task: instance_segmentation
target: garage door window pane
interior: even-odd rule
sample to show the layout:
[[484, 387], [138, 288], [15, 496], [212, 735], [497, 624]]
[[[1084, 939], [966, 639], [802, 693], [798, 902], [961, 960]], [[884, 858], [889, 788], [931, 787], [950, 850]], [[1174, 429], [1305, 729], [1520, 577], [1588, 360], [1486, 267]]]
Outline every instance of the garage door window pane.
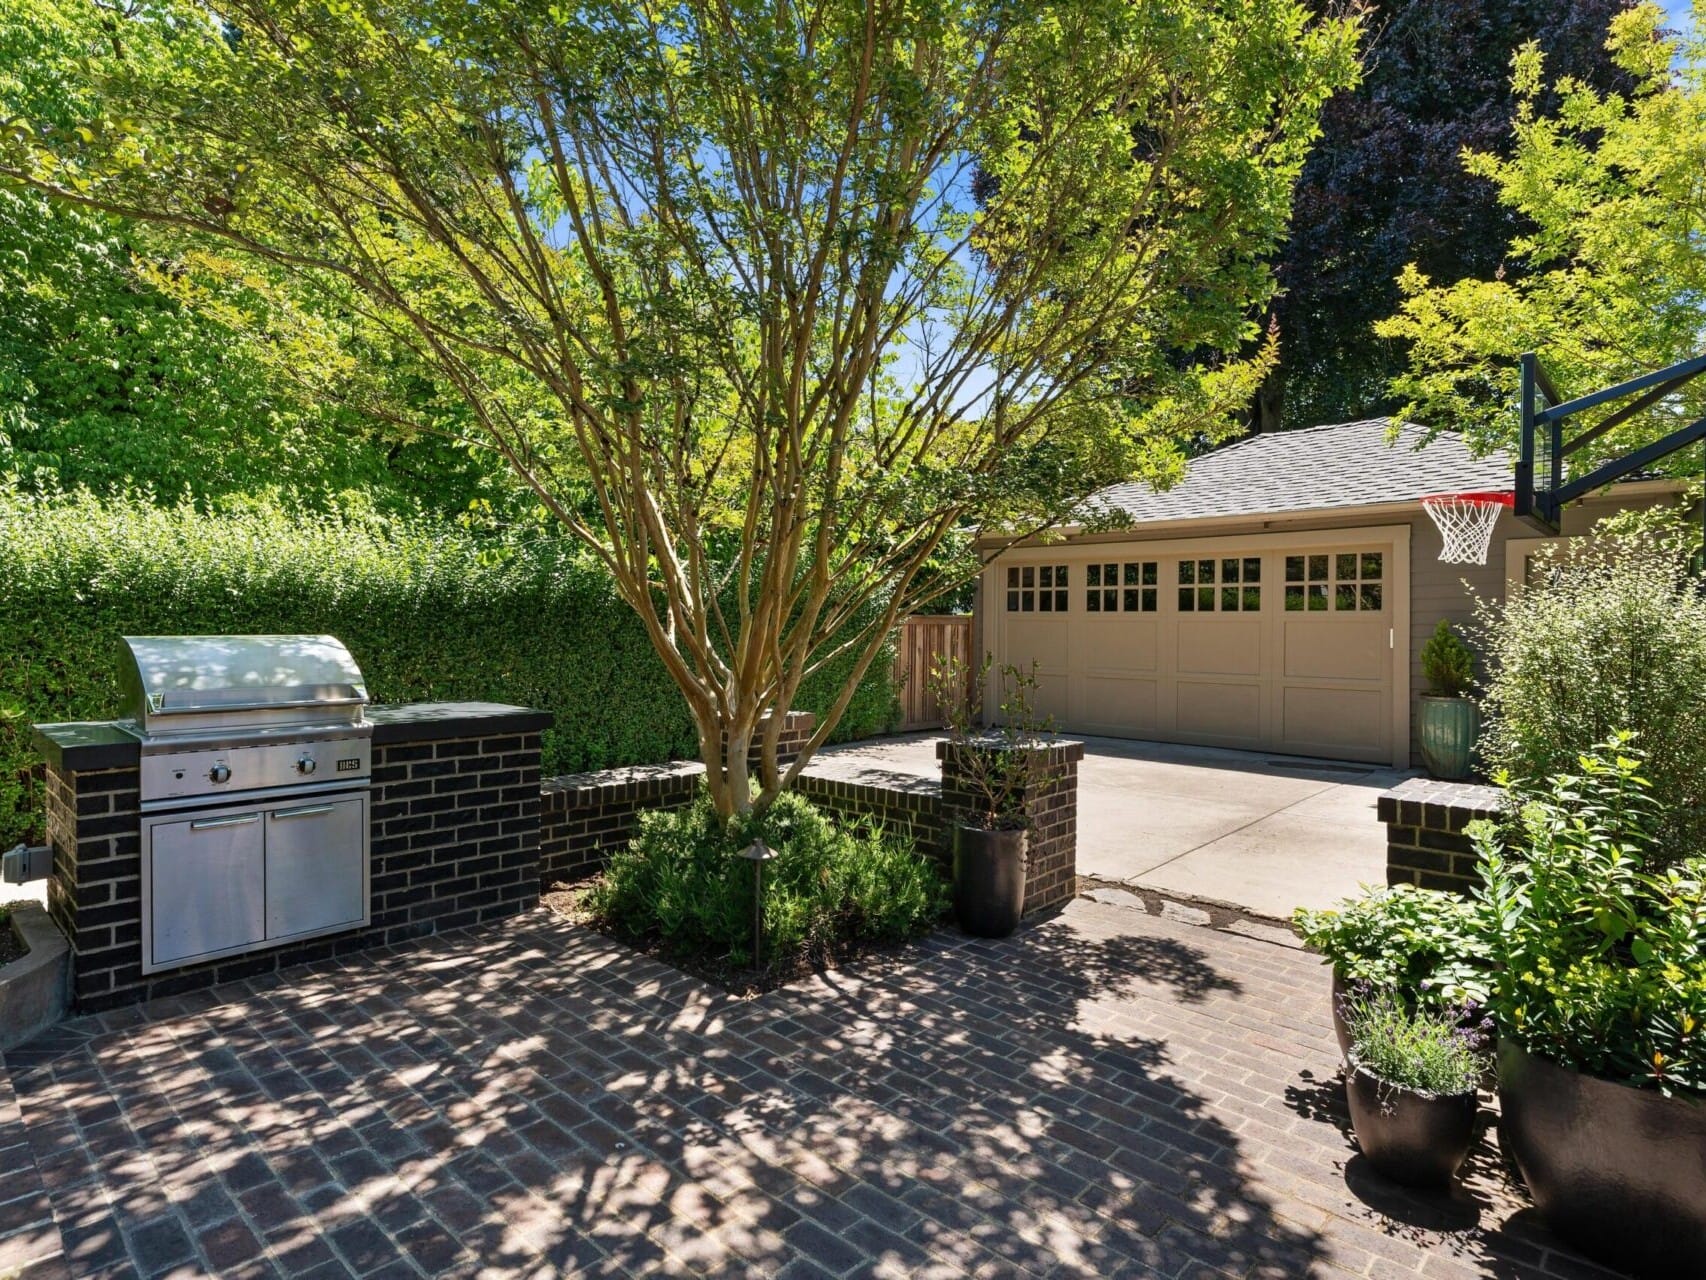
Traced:
[[1242, 580], [1246, 583], [1259, 583], [1261, 579], [1261, 559], [1254, 557], [1244, 558]]
[[1180, 612], [1195, 612], [1195, 592], [1193, 588], [1187, 588], [1181, 587], [1178, 593], [1178, 608]]
[[1363, 583], [1360, 588], [1361, 608], [1365, 610], [1378, 611], [1382, 608], [1382, 589], [1379, 583]]
[[1325, 611], [1328, 607], [1328, 587], [1324, 584], [1313, 584], [1308, 587], [1308, 611]]
[[1341, 553], [1336, 556], [1336, 577], [1340, 580], [1355, 580], [1358, 575], [1358, 556], [1354, 553]]
[[1336, 588], [1335, 599], [1335, 607], [1339, 610], [1355, 610], [1357, 602], [1357, 586], [1353, 583], [1339, 583]]
[[1284, 607], [1286, 611], [1303, 611], [1305, 607], [1305, 588], [1301, 585], [1287, 585], [1285, 589]]
[[1087, 612], [1094, 613], [1100, 612], [1101, 593], [1097, 590], [1089, 590], [1086, 595], [1086, 599], [1085, 603]]
[[1361, 559], [1361, 578], [1366, 581], [1375, 581], [1382, 578], [1383, 564], [1383, 554], [1379, 552], [1363, 552]]
[[1178, 566], [1178, 580], [1181, 585], [1195, 583], [1195, 561], [1181, 561]]
[[[1289, 583], [1302, 583], [1305, 579], [1305, 557], [1298, 555], [1286, 556], [1285, 563], [1285, 580]], [[1299, 597], [1301, 601], [1301, 592]]]
[[1101, 580], [1102, 565], [1097, 564], [1092, 564], [1087, 566], [1086, 575], [1086, 585], [1092, 587], [1100, 586]]
[[1215, 589], [1211, 587], [1199, 586], [1197, 590], [1197, 611], [1202, 612], [1214, 611]]
[[1325, 554], [1308, 556], [1308, 579], [1311, 583], [1328, 581], [1329, 556]]

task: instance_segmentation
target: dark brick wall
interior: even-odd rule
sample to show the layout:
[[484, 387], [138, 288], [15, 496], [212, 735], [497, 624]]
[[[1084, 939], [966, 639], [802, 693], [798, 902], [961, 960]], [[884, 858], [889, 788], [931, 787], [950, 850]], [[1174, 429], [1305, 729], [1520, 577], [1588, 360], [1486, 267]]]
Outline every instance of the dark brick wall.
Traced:
[[50, 766], [46, 773], [46, 833], [52, 852], [52, 870], [48, 885], [48, 911], [75, 951], [73, 999], [97, 998], [140, 981], [140, 825], [137, 767], [66, 773]]
[[639, 815], [648, 809], [670, 809], [686, 805], [697, 791], [705, 769], [698, 762], [680, 762], [672, 765], [630, 767], [551, 778], [543, 783], [539, 875], [542, 888], [583, 880], [603, 870], [611, 853], [627, 845], [637, 830]]
[[[1079, 764], [1085, 751], [1081, 742], [1057, 742], [1035, 749], [1042, 757], [1036, 782], [1022, 800], [1029, 827], [1024, 915], [1029, 915], [1063, 906], [1077, 894], [1076, 821]], [[944, 742], [937, 745], [943, 772], [942, 791], [944, 816], [950, 823], [959, 815], [976, 813], [979, 801], [958, 763], [961, 752], [982, 749]]]
[[802, 774], [795, 787], [813, 803], [845, 820], [872, 819], [890, 832], [909, 837], [921, 852], [926, 852], [945, 862], [949, 852], [946, 828], [943, 817], [941, 785], [936, 779], [920, 778], [910, 783], [874, 784]]
[[1504, 791], [1491, 786], [1413, 778], [1382, 794], [1377, 800], [1377, 816], [1387, 827], [1387, 884], [1413, 884], [1421, 887], [1467, 893], [1477, 884], [1476, 859], [1471, 842], [1463, 832], [1469, 823], [1481, 819], [1498, 819], [1502, 814]]
[[81, 1010], [95, 1010], [199, 988], [280, 968], [516, 914], [537, 901], [541, 799], [539, 730], [511, 731], [513, 720], [497, 732], [481, 733], [479, 720], [439, 720], [426, 741], [411, 730], [406, 741], [374, 741], [371, 807], [371, 924], [366, 928], [143, 976], [141, 969], [140, 843], [136, 769], [68, 772], [49, 761], [47, 827], [54, 860], [48, 907], [75, 950], [74, 999]]

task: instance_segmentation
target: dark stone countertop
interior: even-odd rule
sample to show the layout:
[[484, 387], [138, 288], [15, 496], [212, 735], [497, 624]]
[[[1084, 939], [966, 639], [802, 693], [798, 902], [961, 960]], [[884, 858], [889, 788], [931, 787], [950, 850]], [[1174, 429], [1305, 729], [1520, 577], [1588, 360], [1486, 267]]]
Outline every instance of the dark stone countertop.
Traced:
[[551, 712], [507, 704], [480, 702], [445, 702], [441, 703], [416, 703], [368, 707], [366, 715], [374, 726], [373, 741], [376, 746], [392, 745], [464, 737], [543, 731], [554, 722]]
[[70, 722], [33, 725], [32, 745], [51, 767], [62, 772], [86, 772], [137, 767], [140, 754], [140, 742], [135, 736], [109, 721], [96, 722]]
[[[506, 704], [479, 702], [451, 702], [447, 703], [417, 703], [367, 707], [366, 715], [373, 725], [373, 742], [381, 746], [457, 738], [543, 731], [555, 719], [549, 712]], [[35, 750], [57, 771], [75, 773], [138, 767], [140, 741], [113, 721], [52, 723], [34, 726], [32, 741]]]

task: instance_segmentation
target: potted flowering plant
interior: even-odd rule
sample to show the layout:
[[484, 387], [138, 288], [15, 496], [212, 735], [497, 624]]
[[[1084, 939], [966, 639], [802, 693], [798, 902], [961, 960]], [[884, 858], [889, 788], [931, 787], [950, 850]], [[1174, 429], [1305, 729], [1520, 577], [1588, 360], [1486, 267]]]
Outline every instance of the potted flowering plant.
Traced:
[[1008, 664], [999, 668], [998, 723], [982, 727], [977, 720], [993, 665], [988, 657], [973, 673], [960, 659], [948, 656], [932, 672], [932, 688], [942, 706], [959, 779], [970, 794], [971, 807], [961, 812], [953, 827], [953, 896], [956, 918], [962, 929], [977, 936], [1000, 937], [1013, 932], [1021, 918], [1026, 887], [1029, 819], [1024, 806], [1026, 796], [1043, 780], [1048, 766], [1044, 752], [1037, 750], [1052, 727], [1035, 716], [1036, 664], [1027, 669]]
[[1488, 1069], [1487, 1034], [1493, 1025], [1470, 1004], [1445, 1009], [1411, 1008], [1394, 992], [1359, 981], [1341, 996], [1342, 1015], [1351, 1035], [1346, 1074], [1347, 1098], [1359, 1148], [1374, 1168], [1394, 1182], [1417, 1187], [1444, 1187], [1451, 1182], [1473, 1143], [1479, 1084]]

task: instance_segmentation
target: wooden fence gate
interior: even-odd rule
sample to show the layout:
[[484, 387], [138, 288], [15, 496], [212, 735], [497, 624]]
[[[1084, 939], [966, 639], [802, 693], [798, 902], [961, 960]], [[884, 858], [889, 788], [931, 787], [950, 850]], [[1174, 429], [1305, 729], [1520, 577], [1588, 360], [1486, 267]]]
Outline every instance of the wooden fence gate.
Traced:
[[902, 731], [941, 727], [945, 722], [944, 709], [932, 688], [931, 675], [938, 663], [950, 657], [958, 659], [966, 668], [968, 683], [965, 695], [969, 700], [972, 671], [972, 617], [968, 615], [913, 615], [904, 619], [899, 629], [895, 665], [895, 678], [902, 711]]

